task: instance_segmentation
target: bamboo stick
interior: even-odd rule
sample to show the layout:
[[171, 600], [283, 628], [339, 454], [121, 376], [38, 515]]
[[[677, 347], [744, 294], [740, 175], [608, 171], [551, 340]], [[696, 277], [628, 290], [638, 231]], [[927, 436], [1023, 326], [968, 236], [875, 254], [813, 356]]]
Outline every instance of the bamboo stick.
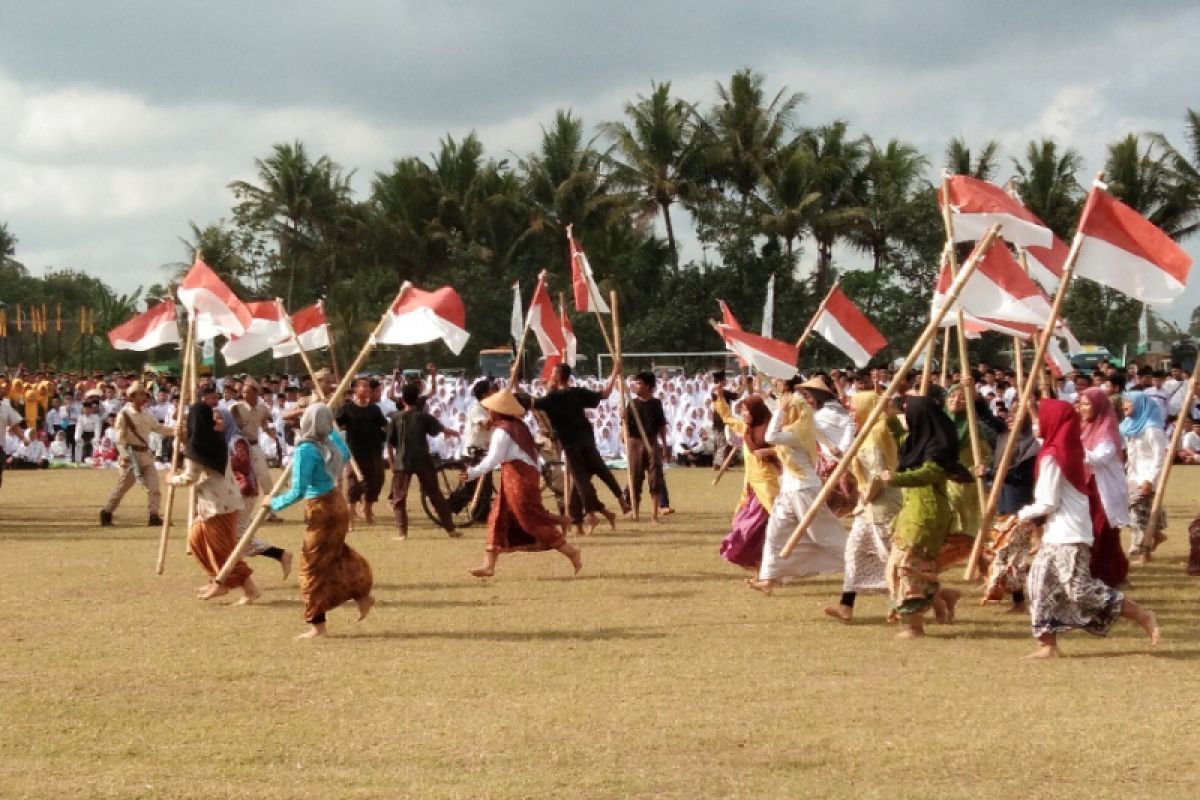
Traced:
[[1193, 374], [1189, 380], [1182, 407], [1169, 443], [1165, 463], [1158, 477], [1150, 512], [1150, 546], [1152, 551], [1155, 547], [1154, 542], [1158, 527], [1158, 522], [1165, 499], [1165, 491], [1185, 425], [1190, 424], [1190, 412], [1197, 393], [1197, 372], [1193, 367]]
[[875, 423], [884, 412], [892, 394], [930, 341], [936, 335], [941, 321], [950, 308], [957, 300], [966, 282], [974, 272], [983, 254], [998, 234], [1001, 226], [997, 224], [992, 226], [978, 242], [974, 251], [947, 291], [945, 304], [933, 311], [929, 322], [879, 399], [831, 474], [826, 479], [812, 504], [781, 551], [781, 556], [786, 557], [791, 554], [812, 521], [822, 508], [842, 477], [851, 466], [858, 451], [868, 436]]
[[[356, 373], [375, 344], [375, 340], [387, 321], [390, 310], [403, 296], [411, 286], [411, 282], [405, 281], [394, 299], [385, 309], [379, 321], [364, 343], [362, 348], [338, 384], [332, 397], [329, 397], [327, 403], [331, 411], [335, 413]], [[244, 554], [257, 531], [269, 514], [269, 506], [260, 505], [246, 530], [213, 581], [222, 583]], [[278, 495], [291, 474], [286, 468], [279, 476], [273, 486], [269, 498]]]
[[[198, 385], [199, 365], [197, 361], [196, 348], [196, 343], [193, 338], [191, 357], [192, 367], [188, 387], [187, 401], [193, 403], [198, 400]], [[189, 488], [188, 525], [188, 530], [191, 530], [196, 518], [198, 500], [196, 487], [194, 485]]]
[[[191, 343], [195, 335], [196, 323], [194, 315], [189, 322], [185, 345], [184, 357], [181, 366], [180, 397], [175, 416], [175, 432], [171, 471], [172, 476], [179, 470], [182, 448], [181, 433], [184, 411], [187, 405], [184, 386], [189, 379], [190, 373], [195, 368], [193, 363]], [[172, 517], [176, 486], [168, 480], [165, 509], [156, 564], [156, 574], [162, 575], [164, 571], [169, 535], [172, 524]]]
[[711, 485], [715, 487], [730, 467], [737, 452], [736, 448], [730, 446], [730, 451], [723, 461], [717, 474], [713, 479]]
[[[628, 427], [623, 415], [632, 414], [638, 433], [646, 448], [648, 458], [654, 459], [654, 451], [638, 413], [632, 408], [627, 396], [627, 389], [624, 378], [619, 379], [620, 400], [622, 411], [622, 427], [627, 465], [627, 484], [629, 492], [629, 500], [635, 521], [640, 519], [640, 509], [634, 502], [632, 480], [632, 465], [630, 460], [629, 437]], [[614, 349], [614, 357], [620, 361], [621, 344], [617, 294], [614, 289], [610, 294], [610, 307], [612, 318]], [[658, 503], [657, 498], [653, 498], [651, 502]]]

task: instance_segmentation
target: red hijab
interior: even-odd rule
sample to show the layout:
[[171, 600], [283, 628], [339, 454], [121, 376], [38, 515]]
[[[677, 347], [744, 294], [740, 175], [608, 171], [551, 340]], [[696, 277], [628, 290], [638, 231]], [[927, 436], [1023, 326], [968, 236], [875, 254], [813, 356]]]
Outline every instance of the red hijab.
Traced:
[[1037, 469], [1039, 473], [1045, 459], [1052, 458], [1057, 464], [1068, 482], [1083, 495], [1088, 495], [1088, 482], [1084, 464], [1084, 453], [1081, 435], [1079, 415], [1069, 403], [1053, 399], [1045, 399], [1039, 402], [1038, 414], [1039, 430], [1043, 442], [1037, 459]]
[[1083, 391], [1082, 397], [1087, 399], [1093, 410], [1093, 418], [1090, 422], [1081, 420], [1082, 443], [1085, 449], [1090, 450], [1095, 448], [1106, 440], [1112, 443], [1119, 458], [1123, 458], [1124, 453], [1116, 413], [1108, 396], [1102, 389], [1093, 387]]

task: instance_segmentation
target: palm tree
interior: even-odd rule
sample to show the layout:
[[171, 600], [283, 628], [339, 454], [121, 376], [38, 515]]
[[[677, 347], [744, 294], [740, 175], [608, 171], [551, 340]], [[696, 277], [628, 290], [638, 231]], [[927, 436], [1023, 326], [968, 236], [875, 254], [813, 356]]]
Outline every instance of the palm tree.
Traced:
[[745, 212], [767, 166], [781, 146], [787, 145], [798, 107], [806, 98], [803, 93], [789, 93], [786, 86], [766, 102], [764, 89], [765, 76], [747, 68], [734, 72], [727, 86], [717, 83], [718, 102], [708, 119], [717, 151], [712, 171], [718, 179], [730, 185], [740, 198], [740, 210]]
[[923, 176], [929, 162], [914, 146], [891, 139], [883, 149], [868, 139], [868, 155], [864, 169], [863, 217], [860, 224], [848, 237], [858, 249], [872, 254], [874, 271], [881, 270], [894, 243], [906, 240], [914, 227], [913, 203], [924, 200], [924, 191], [930, 186]]
[[810, 226], [817, 248], [817, 258], [815, 270], [815, 291], [821, 295], [833, 283], [833, 248], [839, 239], [848, 238], [866, 218], [866, 211], [862, 204], [866, 179], [867, 141], [866, 137], [850, 138], [848, 124], [842, 120], [807, 130], [799, 136], [799, 145], [809, 150], [813, 163], [813, 189], [820, 197], [810, 208]]
[[1014, 185], [1025, 206], [1063, 239], [1067, 239], [1077, 220], [1082, 191], [1076, 175], [1083, 165], [1082, 157], [1071, 147], [1060, 153], [1057, 144], [1051, 139], [1043, 139], [1039, 142], [1028, 142], [1024, 163], [1013, 158], [1016, 174]]
[[794, 246], [810, 228], [812, 209], [821, 199], [821, 193], [814, 188], [816, 167], [813, 154], [807, 147], [796, 144], [781, 151], [763, 175], [761, 196], [754, 200], [759, 209], [759, 222], [762, 233], [770, 237], [783, 239], [785, 253], [789, 264], [794, 265]]
[[1161, 147], [1164, 158], [1164, 165], [1169, 177], [1172, 203], [1182, 210], [1171, 234], [1178, 240], [1195, 234], [1200, 228], [1200, 113], [1189, 108], [1185, 115], [1185, 132], [1186, 148], [1181, 151], [1170, 144], [1162, 134], [1151, 134], [1152, 138]]
[[624, 110], [629, 122], [605, 122], [600, 128], [613, 139], [620, 158], [612, 161], [614, 181], [620, 186], [642, 194], [641, 213], [648, 217], [661, 214], [665, 225], [672, 266], [678, 271], [678, 253], [670, 208], [680, 197], [687, 199], [696, 196], [697, 167], [703, 155], [705, 137], [700, 131], [694, 104], [670, 96], [670, 83], [653, 84], [650, 97], [639, 95], [636, 103], [627, 103]]
[[944, 164], [946, 169], [955, 174], [968, 176], [987, 181], [992, 180], [999, 168], [998, 157], [1000, 146], [996, 140], [986, 141], [973, 159], [971, 151], [962, 137], [955, 137], [946, 146]]
[[14, 256], [16, 252], [17, 238], [10, 232], [6, 223], [0, 223], [0, 263], [4, 263]]
[[1153, 138], [1143, 151], [1139, 135], [1132, 133], [1109, 146], [1105, 169], [1105, 179], [1110, 193], [1140, 213], [1173, 238], [1181, 238], [1194, 217], [1195, 211], [1173, 175], [1170, 165], [1170, 157]]

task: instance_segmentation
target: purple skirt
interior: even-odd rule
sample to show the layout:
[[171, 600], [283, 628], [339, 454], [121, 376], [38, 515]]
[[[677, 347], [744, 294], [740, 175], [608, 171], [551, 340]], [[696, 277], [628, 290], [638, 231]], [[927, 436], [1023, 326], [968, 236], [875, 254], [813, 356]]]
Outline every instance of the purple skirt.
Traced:
[[720, 552], [724, 559], [743, 568], [757, 570], [760, 565], [769, 518], [769, 513], [763, 508], [756, 495], [751, 491], [747, 491], [746, 497], [734, 517], [731, 532], [723, 539]]

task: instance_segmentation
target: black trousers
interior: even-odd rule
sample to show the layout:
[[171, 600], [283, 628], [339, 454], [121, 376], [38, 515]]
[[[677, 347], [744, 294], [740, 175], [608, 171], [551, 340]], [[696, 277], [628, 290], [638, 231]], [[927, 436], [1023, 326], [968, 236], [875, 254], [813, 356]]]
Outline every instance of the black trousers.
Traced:
[[591, 482], [591, 477], [597, 477], [606, 485], [616, 498], [621, 498], [620, 486], [600, 455], [594, 441], [563, 449], [564, 462], [571, 478], [572, 488], [568, 512], [573, 522], [581, 522], [584, 515], [604, 510], [605, 506], [599, 499]]

